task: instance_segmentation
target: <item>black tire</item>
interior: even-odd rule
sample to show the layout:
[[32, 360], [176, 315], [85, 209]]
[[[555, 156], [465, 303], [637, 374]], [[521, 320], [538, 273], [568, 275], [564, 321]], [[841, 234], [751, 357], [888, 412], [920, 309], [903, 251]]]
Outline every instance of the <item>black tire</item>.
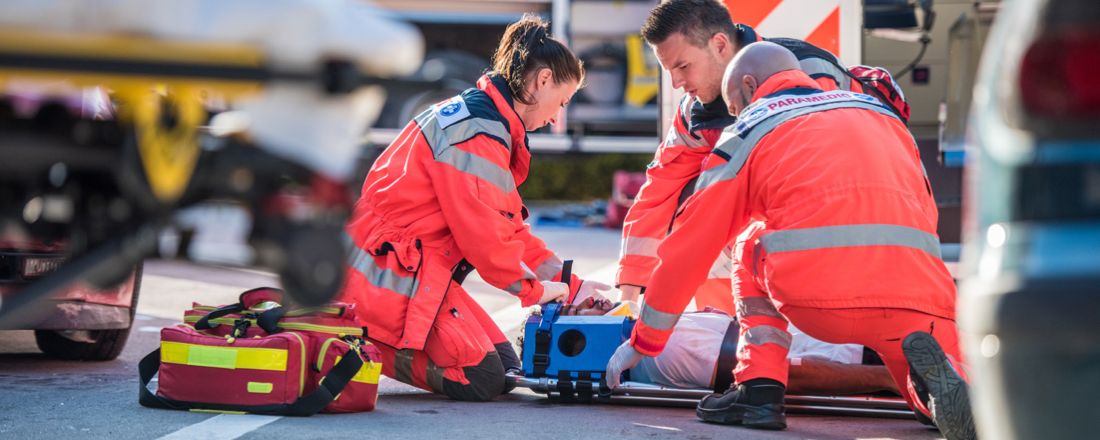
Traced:
[[143, 267], [143, 263], [139, 263], [134, 270], [133, 292], [130, 308], [130, 326], [124, 329], [98, 330], [89, 330], [89, 336], [94, 342], [77, 341], [64, 336], [61, 332], [53, 330], [35, 330], [35, 338], [37, 345], [42, 352], [49, 356], [66, 360], [97, 361], [106, 361], [116, 359], [125, 347], [131, 329], [133, 325], [140, 289]]

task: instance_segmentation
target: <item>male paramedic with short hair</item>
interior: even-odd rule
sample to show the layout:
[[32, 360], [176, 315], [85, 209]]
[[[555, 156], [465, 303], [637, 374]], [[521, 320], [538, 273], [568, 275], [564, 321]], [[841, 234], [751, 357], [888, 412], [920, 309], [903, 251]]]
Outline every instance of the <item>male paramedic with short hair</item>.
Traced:
[[767, 230], [737, 255], [782, 315], [773, 316], [775, 326], [759, 325], [743, 333], [737, 361], [753, 366], [735, 371], [736, 385], [724, 393], [708, 396], [699, 403], [696, 414], [705, 421], [768, 429], [786, 428], [783, 403], [787, 377], [786, 346], [790, 346], [784, 318], [812, 337], [829, 343], [859, 343], [879, 353], [912, 409], [932, 419], [948, 440], [975, 438], [965, 382], [957, 368], [960, 359], [955, 314], [956, 289], [939, 253], [936, 206], [913, 139], [902, 122], [870, 96], [843, 91], [824, 92], [799, 66], [795, 55], [777, 44], [759, 41], [741, 50], [726, 71], [722, 93], [738, 122], [724, 131], [680, 217], [682, 223], [658, 248], [660, 262], [650, 282], [646, 302], [630, 340], [620, 346], [607, 366], [608, 383], [617, 386], [620, 372], [637, 364], [643, 356], [659, 355], [696, 288], [705, 280], [710, 261], [754, 218], [767, 222]]
[[[719, 0], [667, 0], [652, 10], [640, 32], [654, 52], [662, 67], [669, 72], [673, 87], [685, 91], [667, 135], [646, 172], [647, 179], [625, 218], [619, 265], [616, 282], [623, 292], [623, 300], [637, 300], [657, 264], [656, 248], [668, 232], [678, 205], [694, 188], [692, 182], [700, 173], [703, 160], [709, 155], [723, 128], [734, 123], [735, 118], [729, 115], [720, 93], [723, 70], [740, 48], [763, 39], [749, 26], [733, 23], [725, 6]], [[708, 306], [734, 314], [734, 301], [731, 292], [731, 272], [742, 292], [753, 287], [744, 281], [748, 277], [726, 250], [708, 266], [710, 270], [707, 281], [695, 291], [695, 304], [701, 310]], [[850, 79], [835, 56], [826, 51], [797, 39], [768, 39], [797, 52], [802, 68], [817, 80], [818, 86], [826, 90], [845, 89], [859, 85]], [[747, 235], [757, 232], [762, 225], [756, 222]]]

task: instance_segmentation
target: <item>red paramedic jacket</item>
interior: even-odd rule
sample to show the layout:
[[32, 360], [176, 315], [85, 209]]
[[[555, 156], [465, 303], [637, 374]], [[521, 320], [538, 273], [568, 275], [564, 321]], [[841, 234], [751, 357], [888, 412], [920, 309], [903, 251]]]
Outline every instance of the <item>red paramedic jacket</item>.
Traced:
[[738, 123], [726, 131], [708, 159], [693, 194], [677, 217], [680, 224], [657, 249], [660, 262], [649, 284], [647, 298], [630, 342], [641, 353], [652, 356], [661, 352], [676, 322], [707, 274], [711, 262], [752, 220], [766, 221], [767, 229], [739, 255], [749, 276], [764, 288], [779, 308], [785, 305], [826, 309], [861, 308], [903, 308], [954, 320], [956, 291], [953, 281], [940, 257], [936, 207], [914, 140], [903, 123], [871, 96], [843, 91], [824, 92], [802, 70], [783, 71], [766, 80], [753, 97], [753, 104], [741, 112]]
[[[354, 245], [350, 257], [343, 300], [359, 304], [360, 323], [368, 327], [370, 338], [397, 348], [422, 349], [445, 293], [455, 288], [472, 266], [486, 282], [517, 297], [525, 307], [535, 304], [544, 292], [539, 280], [558, 280], [563, 262], [523, 223], [526, 211], [517, 188], [526, 179], [531, 159], [525, 127], [515, 111], [508, 87], [497, 75], [486, 75], [478, 81], [477, 87], [433, 106], [410, 122], [371, 167], [346, 231]], [[573, 278], [571, 290], [574, 296], [580, 280]]]
[[[666, 138], [659, 147], [653, 160], [647, 167], [647, 180], [625, 218], [616, 283], [646, 287], [657, 262], [656, 249], [671, 229], [674, 213], [682, 200], [688, 196], [694, 187], [690, 182], [699, 176], [704, 159], [709, 156], [722, 130], [736, 121], [727, 111], [725, 102], [720, 98], [705, 105], [686, 95], [681, 101]], [[738, 25], [738, 38], [742, 47], [755, 41], [770, 41], [788, 48], [799, 58], [801, 68], [811, 76], [824, 91], [839, 89], [861, 91], [858, 82], [852, 82], [833, 54], [799, 40], [785, 38], [763, 39], [750, 26]], [[740, 282], [741, 289], [752, 288], [748, 283]]]

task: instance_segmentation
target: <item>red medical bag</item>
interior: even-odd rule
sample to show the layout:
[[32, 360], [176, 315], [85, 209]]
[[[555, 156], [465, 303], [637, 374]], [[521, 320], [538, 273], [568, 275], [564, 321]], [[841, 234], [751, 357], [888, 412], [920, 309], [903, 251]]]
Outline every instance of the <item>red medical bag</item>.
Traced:
[[[376, 405], [378, 380], [382, 368], [380, 351], [364, 339], [364, 330], [357, 324], [353, 305], [336, 303], [321, 307], [299, 308], [283, 308], [281, 290], [261, 287], [242, 293], [239, 303], [218, 307], [195, 304], [183, 316], [186, 323], [161, 329], [161, 347], [146, 356], [139, 364], [141, 383], [139, 402], [147, 407], [305, 416], [321, 411], [333, 413], [371, 411]], [[160, 370], [155, 394], [146, 386]]]

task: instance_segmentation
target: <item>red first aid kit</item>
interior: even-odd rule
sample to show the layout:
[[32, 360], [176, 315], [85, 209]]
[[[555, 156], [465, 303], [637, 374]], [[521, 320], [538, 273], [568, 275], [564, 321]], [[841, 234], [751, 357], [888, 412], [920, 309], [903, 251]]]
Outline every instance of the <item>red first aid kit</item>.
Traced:
[[[283, 307], [282, 291], [272, 288], [260, 288], [241, 293], [239, 303], [218, 307], [196, 304], [184, 314], [184, 324], [162, 328], [160, 348], [146, 356], [139, 364], [141, 383], [139, 402], [146, 407], [305, 416], [321, 411], [333, 413], [372, 411], [377, 401], [377, 386], [382, 367], [380, 351], [364, 339], [364, 332], [355, 319], [354, 305], [335, 303], [320, 307], [299, 308]], [[159, 370], [156, 392], [149, 391], [148, 385]]]

